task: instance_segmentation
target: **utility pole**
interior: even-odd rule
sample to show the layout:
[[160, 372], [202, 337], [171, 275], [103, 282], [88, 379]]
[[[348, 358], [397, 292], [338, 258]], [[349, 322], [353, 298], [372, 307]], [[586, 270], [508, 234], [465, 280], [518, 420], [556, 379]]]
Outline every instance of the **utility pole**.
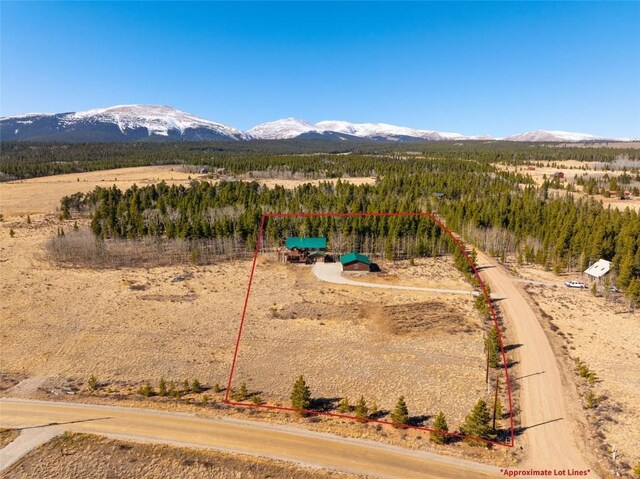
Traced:
[[488, 395], [490, 393], [489, 378], [489, 350], [487, 347], [486, 352], [486, 370], [485, 381], [487, 385], [487, 391]]
[[496, 426], [496, 421], [497, 403], [498, 399], [499, 381], [499, 376], [497, 376], [496, 379], [496, 383], [494, 400], [493, 415], [493, 429], [495, 432]]

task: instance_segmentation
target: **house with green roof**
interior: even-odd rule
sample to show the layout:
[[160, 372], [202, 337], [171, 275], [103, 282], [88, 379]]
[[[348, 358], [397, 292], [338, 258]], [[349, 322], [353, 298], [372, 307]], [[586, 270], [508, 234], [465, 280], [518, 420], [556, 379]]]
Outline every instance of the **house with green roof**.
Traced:
[[327, 238], [323, 237], [287, 237], [285, 243], [286, 248], [292, 250], [296, 249], [300, 251], [303, 250], [327, 250]]
[[355, 252], [351, 252], [340, 257], [340, 262], [341, 262], [343, 271], [369, 272], [371, 268], [371, 260], [365, 255]]

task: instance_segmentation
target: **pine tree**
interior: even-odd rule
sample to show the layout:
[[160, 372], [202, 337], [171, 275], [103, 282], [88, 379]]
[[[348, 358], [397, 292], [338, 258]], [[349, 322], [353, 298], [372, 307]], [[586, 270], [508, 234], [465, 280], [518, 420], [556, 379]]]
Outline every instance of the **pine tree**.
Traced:
[[343, 414], [349, 413], [351, 408], [348, 397], [344, 397], [340, 402], [338, 406], [338, 412], [342, 413]]
[[390, 418], [393, 423], [400, 424], [408, 424], [409, 420], [409, 415], [408, 408], [404, 396], [400, 396], [395, 407], [393, 412], [391, 413]]
[[501, 352], [500, 343], [496, 327], [492, 326], [489, 330], [487, 337], [485, 340], [485, 348], [488, 352], [489, 360], [489, 366], [495, 368], [500, 364]]
[[300, 410], [306, 410], [310, 408], [311, 404], [311, 394], [310, 390], [305, 381], [303, 376], [301, 374], [295, 382], [292, 391], [290, 398], [292, 408]]
[[161, 396], [167, 396], [168, 393], [167, 386], [166, 382], [164, 378], [160, 378], [158, 388], [158, 394]]
[[[445, 416], [441, 410], [436, 417], [433, 424], [433, 429], [439, 431], [443, 431], [448, 432], [448, 427]], [[431, 431], [430, 436], [431, 441], [437, 444], [445, 444], [447, 440], [447, 435]]]
[[[486, 403], [483, 399], [479, 399], [471, 411], [469, 415], [467, 415], [461, 428], [461, 432], [466, 436], [483, 439], [492, 439], [491, 428], [491, 417]], [[472, 445], [485, 445], [482, 442], [468, 438], [464, 438], [465, 441]]]
[[249, 395], [248, 390], [246, 383], [246, 382], [243, 381], [240, 386], [240, 388], [237, 394], [237, 399], [241, 401], [243, 401], [247, 399]]
[[369, 417], [374, 419], [378, 417], [379, 411], [377, 403], [374, 402], [371, 407], [369, 413]]
[[15, 237], [15, 230], [14, 232], [13, 228], [10, 228], [9, 234], [11, 238]]
[[202, 387], [200, 383], [197, 379], [194, 379], [192, 382], [191, 387], [191, 391], [194, 393], [199, 393], [202, 391]]
[[365, 399], [362, 395], [355, 406], [355, 416], [358, 418], [364, 418], [368, 417], [368, 413], [369, 411]]

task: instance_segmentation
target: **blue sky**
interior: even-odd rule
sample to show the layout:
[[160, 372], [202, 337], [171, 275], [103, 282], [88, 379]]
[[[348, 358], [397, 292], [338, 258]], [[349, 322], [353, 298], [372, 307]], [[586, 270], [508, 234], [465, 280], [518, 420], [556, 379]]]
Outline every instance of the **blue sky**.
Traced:
[[337, 119], [355, 122], [377, 121], [419, 128], [501, 136], [536, 129], [554, 129], [640, 138], [640, 2], [535, 3], [270, 3], [147, 3], [1, 2], [0, 112], [4, 115], [32, 112], [63, 112], [132, 103], [164, 104], [242, 129], [263, 122], [291, 116], [314, 121]]

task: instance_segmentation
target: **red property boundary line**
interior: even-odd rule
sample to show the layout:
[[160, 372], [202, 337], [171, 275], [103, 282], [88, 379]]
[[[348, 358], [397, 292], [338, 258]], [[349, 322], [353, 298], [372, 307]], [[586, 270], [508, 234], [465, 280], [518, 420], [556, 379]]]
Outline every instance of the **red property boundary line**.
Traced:
[[[440, 433], [447, 436], [465, 439], [472, 439], [479, 442], [513, 448], [515, 443], [514, 437], [515, 433], [514, 424], [512, 394], [504, 346], [496, 313], [494, 309], [486, 286], [479, 274], [475, 264], [466, 252], [463, 244], [440, 220], [430, 213], [401, 213], [268, 213], [262, 214], [258, 236], [253, 258], [252, 266], [237, 336], [225, 397], [223, 404], [242, 407], [285, 411], [355, 420], [359, 422], [367, 422]], [[263, 233], [266, 220], [273, 217], [368, 217], [366, 216], [389, 217], [410, 217], [417, 216], [430, 218], [437, 225], [451, 238], [462, 253], [471, 267], [486, 299], [492, 319], [498, 335], [503, 363], [508, 397], [510, 418], [510, 441], [506, 443], [484, 439], [452, 432], [441, 431], [426, 427], [401, 424], [388, 421], [366, 418], [359, 418], [350, 415], [319, 411], [298, 409], [284, 406], [266, 405], [258, 405], [251, 403], [229, 401], [229, 397], [241, 339], [258, 256], [263, 237]]]

